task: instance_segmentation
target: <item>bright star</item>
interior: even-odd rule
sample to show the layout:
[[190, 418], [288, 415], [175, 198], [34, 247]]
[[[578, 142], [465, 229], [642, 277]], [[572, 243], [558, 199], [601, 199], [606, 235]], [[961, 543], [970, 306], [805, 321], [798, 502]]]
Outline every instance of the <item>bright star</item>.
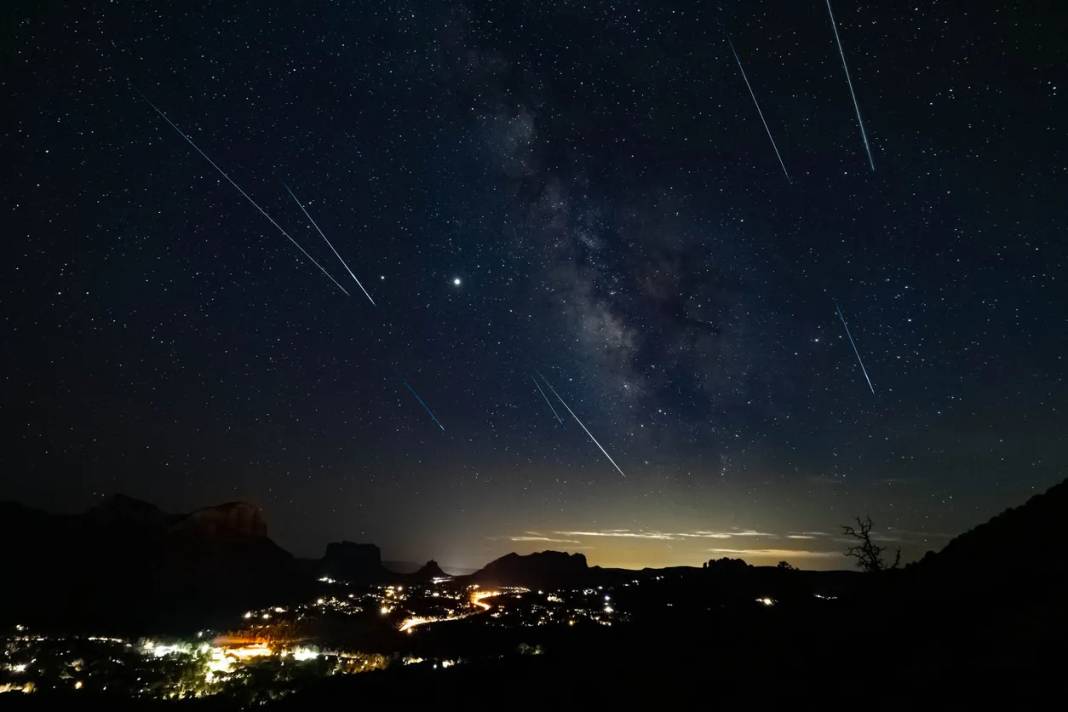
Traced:
[[460, 277], [454, 277], [452, 281], [452, 284], [457, 287], [461, 286], [462, 285], [462, 281]]

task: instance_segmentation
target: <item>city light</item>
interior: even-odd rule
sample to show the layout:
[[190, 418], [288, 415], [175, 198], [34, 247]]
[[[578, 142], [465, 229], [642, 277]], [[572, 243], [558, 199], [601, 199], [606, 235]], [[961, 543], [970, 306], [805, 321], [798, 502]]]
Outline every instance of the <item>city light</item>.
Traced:
[[226, 655], [239, 659], [243, 659], [267, 656], [272, 654], [271, 648], [265, 643], [257, 643], [240, 647], [230, 648], [225, 648], [224, 651]]
[[304, 661], [317, 659], [319, 656], [319, 651], [305, 647], [297, 647], [292, 652], [292, 657], [297, 661]]
[[402, 632], [410, 633], [418, 626], [433, 622], [441, 619], [434, 619], [422, 617], [411, 617], [404, 620], [400, 626], [399, 630]]
[[[585, 622], [606, 626], [629, 619], [614, 604], [613, 588], [562, 589], [537, 591], [515, 586], [490, 587], [456, 585], [451, 580], [425, 584], [353, 587], [343, 596], [311, 597], [305, 602], [247, 610], [236, 617], [234, 627], [216, 632], [203, 628], [187, 638], [128, 640], [119, 637], [91, 636], [83, 638], [51, 637], [18, 629], [16, 634], [7, 637], [7, 658], [0, 670], [0, 690], [34, 692], [40, 689], [120, 690], [133, 697], [173, 700], [236, 694], [255, 679], [270, 699], [314, 676], [349, 675], [387, 668], [392, 664], [423, 664], [440, 671], [463, 661], [455, 659], [324, 648], [317, 638], [320, 623], [349, 617], [396, 616], [399, 621], [393, 629], [408, 636], [434, 624], [467, 619], [491, 626], [539, 627], [552, 625], [572, 627]], [[295, 677], [298, 664], [304, 672]], [[139, 673], [129, 678], [130, 669]]]

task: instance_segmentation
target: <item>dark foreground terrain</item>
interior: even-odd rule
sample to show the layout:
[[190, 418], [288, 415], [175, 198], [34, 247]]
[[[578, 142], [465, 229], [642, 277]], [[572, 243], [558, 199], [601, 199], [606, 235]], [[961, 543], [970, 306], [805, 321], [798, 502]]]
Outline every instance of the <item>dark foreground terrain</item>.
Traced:
[[[504, 557], [470, 576], [448, 577], [432, 562], [414, 574], [390, 574], [370, 545], [336, 544], [318, 561], [297, 561], [273, 545], [255, 516], [234, 504], [189, 515], [167, 515], [123, 499], [78, 520], [12, 509], [24, 546], [8, 571], [33, 571], [34, 577], [15, 576], [5, 587], [5, 636], [0, 704], [12, 709], [328, 709], [381, 704], [396, 708], [549, 707], [604, 709], [636, 703], [734, 707], [972, 708], [994, 704], [1010, 709], [1045, 708], [1068, 688], [1063, 671], [1068, 614], [1063, 522], [1068, 520], [1068, 484], [1064, 483], [950, 542], [943, 550], [903, 569], [864, 574], [753, 567], [736, 560], [715, 560], [702, 567], [631, 571], [590, 568], [581, 556], [553, 553]], [[142, 534], [134, 545], [121, 544], [131, 526]], [[66, 531], [80, 536], [67, 550], [58, 545]], [[69, 559], [95, 550], [93, 562]], [[137, 600], [125, 611], [116, 602]], [[92, 569], [116, 578], [90, 576]], [[201, 628], [186, 626], [200, 616]]]

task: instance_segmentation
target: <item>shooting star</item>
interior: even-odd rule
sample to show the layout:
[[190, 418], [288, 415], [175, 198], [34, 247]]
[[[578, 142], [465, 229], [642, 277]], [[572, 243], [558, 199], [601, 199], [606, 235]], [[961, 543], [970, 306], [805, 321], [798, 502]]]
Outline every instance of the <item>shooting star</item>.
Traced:
[[541, 377], [545, 384], [585, 432], [591, 440], [601, 451], [622, 477], [626, 478], [626, 475], [604, 448], [562, 398], [545, 377], [538, 374]]
[[835, 305], [837, 313], [842, 323], [848, 338], [851, 344], [857, 359], [859, 365], [873, 395], [875, 395], [874, 387], [862, 360], [856, 344], [852, 336], [849, 328], [840, 308], [836, 303]]
[[403, 384], [423, 408], [438, 427], [443, 431], [445, 431], [444, 427], [434, 414], [426, 403], [411, 386], [406, 381], [402, 381]]
[[187, 135], [161, 110], [152, 102], [142, 95], [146, 102], [184, 139], [224, 178], [284, 236], [344, 294], [350, 296], [348, 291], [317, 261], [294, 239], [247, 193], [224, 171]]
[[558, 413], [534, 376], [531, 376], [532, 379], [538, 391], [543, 397], [548, 406], [559, 423], [563, 424], [563, 420]]
[[294, 200], [301, 209], [309, 221], [324, 240], [361, 290], [372, 304], [376, 304], [370, 295], [329, 240], [325, 235], [302, 203], [288, 186], [284, 184], [284, 186]]
[[748, 79], [738, 53], [728, 35], [727, 40], [733, 54], [742, 77], [747, 87], [753, 101], [759, 117], [762, 122], [777, 158], [788, 182], [793, 183], [783, 161], [782, 157], [758, 102], [753, 89]]
[[844, 52], [840, 39], [830, 0], [826, 0], [826, 4], [845, 75], [854, 106], [857, 120], [865, 149], [868, 157], [871, 170], [874, 174], [875, 168], [869, 142], [861, 116], [858, 102], [851, 79]]

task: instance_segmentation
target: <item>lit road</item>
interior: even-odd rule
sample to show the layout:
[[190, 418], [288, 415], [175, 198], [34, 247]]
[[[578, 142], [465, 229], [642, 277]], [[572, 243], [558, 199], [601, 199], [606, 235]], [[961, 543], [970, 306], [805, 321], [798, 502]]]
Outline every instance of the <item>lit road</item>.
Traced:
[[476, 589], [471, 592], [470, 599], [471, 604], [482, 609], [483, 612], [491, 610], [491, 604], [484, 602], [484, 599], [494, 597], [500, 595], [501, 591], [491, 590], [480, 590]]
[[500, 595], [502, 591], [472, 589], [470, 594], [469, 601], [471, 605], [478, 609], [454, 615], [439, 617], [410, 617], [405, 619], [399, 627], [400, 632], [410, 633], [416, 628], [423, 625], [439, 622], [458, 620], [489, 611], [492, 606], [484, 600]]

